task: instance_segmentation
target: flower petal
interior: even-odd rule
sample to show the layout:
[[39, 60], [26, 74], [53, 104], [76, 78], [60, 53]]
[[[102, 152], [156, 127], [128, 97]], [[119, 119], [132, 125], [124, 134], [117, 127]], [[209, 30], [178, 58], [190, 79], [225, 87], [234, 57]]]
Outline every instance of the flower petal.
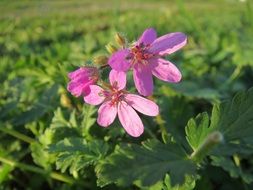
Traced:
[[73, 79], [80, 75], [81, 73], [82, 75], [84, 71], [85, 72], [83, 68], [82, 67], [78, 69], [69, 73], [68, 74], [69, 79]]
[[98, 69], [95, 67], [89, 66], [85, 66], [87, 67], [81, 67], [78, 69], [69, 73], [68, 74], [69, 79], [74, 80], [74, 79], [82, 77], [82, 78], [84, 77], [88, 78], [89, 76], [94, 75], [98, 73]]
[[153, 90], [153, 82], [152, 75], [150, 67], [146, 66], [143, 66], [139, 64], [137, 66], [136, 64], [133, 70], [133, 74], [135, 85], [139, 93], [144, 96], [148, 96], [152, 94]]
[[140, 118], [134, 109], [125, 102], [123, 101], [121, 101], [118, 105], [118, 116], [121, 123], [126, 132], [130, 135], [134, 137], [138, 137], [143, 133], [144, 129], [143, 123], [142, 122]]
[[178, 32], [174, 33], [170, 33], [165, 35], [158, 38], [151, 44], [150, 51], [154, 53], [158, 53], [161, 55], [171, 54], [176, 51], [182, 48], [187, 42], [187, 37], [184, 33]]
[[137, 95], [133, 94], [126, 94], [125, 97], [126, 102], [136, 110], [146, 115], [151, 116], [157, 116], [159, 113], [159, 108], [157, 104], [152, 101]]
[[152, 70], [152, 74], [161, 80], [168, 82], [176, 83], [180, 81], [182, 77], [181, 73], [177, 67], [172, 63], [171, 62], [164, 59], [158, 58], [160, 59], [155, 59], [151, 61], [154, 67]]
[[146, 45], [150, 44], [155, 40], [157, 36], [156, 31], [152, 28], [148, 28], [150, 29], [146, 29], [143, 33], [139, 39], [137, 43], [138, 43], [138, 45], [142, 43]]
[[96, 85], [90, 85], [90, 93], [88, 95], [84, 96], [84, 101], [89, 104], [94, 105], [98, 105], [102, 103], [104, 101], [105, 97], [102, 95], [104, 90], [100, 87]]
[[117, 106], [115, 105], [111, 105], [111, 102], [109, 101], [107, 101], [103, 103], [98, 110], [98, 115], [97, 122], [100, 126], [105, 127], [110, 126], [108, 125], [112, 124], [116, 117], [117, 113]]
[[110, 84], [113, 86], [117, 86], [117, 90], [118, 89], [120, 90], [125, 88], [126, 84], [126, 73], [122, 71], [111, 70], [109, 76]]
[[130, 62], [127, 59], [128, 54], [129, 56], [129, 50], [127, 49], [122, 49], [124, 50], [120, 50], [116, 52], [109, 58], [108, 63], [111, 67], [113, 69], [119, 71], [126, 71], [128, 70], [130, 66]]
[[71, 81], [68, 83], [67, 90], [74, 96], [78, 97], [84, 94], [84, 95], [88, 95], [90, 92], [90, 88], [89, 86], [94, 82], [90, 81], [83, 79], [84, 80], [75, 81]]

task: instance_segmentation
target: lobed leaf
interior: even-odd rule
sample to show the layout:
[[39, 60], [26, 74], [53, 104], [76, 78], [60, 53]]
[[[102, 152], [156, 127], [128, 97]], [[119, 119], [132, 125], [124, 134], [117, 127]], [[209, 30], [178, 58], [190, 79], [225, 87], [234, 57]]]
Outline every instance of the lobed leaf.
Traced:
[[148, 140], [141, 146], [133, 144], [125, 144], [116, 147], [115, 151], [102, 162], [96, 166], [96, 172], [98, 179], [98, 184], [102, 187], [106, 185], [111, 183], [115, 183], [120, 186], [128, 186], [133, 183], [137, 183], [143, 186], [149, 186], [154, 184], [165, 177], [166, 173], [170, 173], [171, 183], [172, 185], [181, 184], [183, 183], [187, 174], [192, 175], [195, 173], [196, 166], [192, 161], [188, 159], [186, 154], [181, 147], [175, 144], [163, 144], [156, 140]]
[[190, 145], [194, 151], [201, 145], [206, 136], [214, 130], [218, 130], [223, 134], [224, 138], [224, 142], [217, 147], [210, 153], [212, 161], [211, 163], [212, 165], [222, 167], [226, 172], [227, 170], [232, 177], [240, 177], [247, 183], [253, 182], [253, 177], [252, 173], [245, 171], [241, 168], [240, 164], [236, 164], [236, 162], [230, 158], [235, 156], [242, 160], [242, 157], [246, 155], [253, 155], [253, 142], [252, 138], [253, 134], [253, 87], [247, 91], [238, 93], [231, 101], [227, 101], [220, 104], [217, 104], [213, 107], [211, 119], [209, 125], [209, 118], [207, 114], [203, 113], [199, 115], [194, 119], [190, 120], [186, 128], [186, 137]]
[[97, 163], [97, 162], [105, 156], [109, 148], [108, 145], [103, 142], [99, 140], [94, 140], [91, 142], [87, 142], [84, 139], [76, 137], [69, 137], [71, 138], [66, 138], [63, 140], [53, 145], [50, 145], [48, 151], [51, 153], [56, 153], [57, 155], [56, 163], [57, 169], [61, 169], [62, 172], [64, 172], [69, 168], [71, 174], [72, 174], [89, 165]]

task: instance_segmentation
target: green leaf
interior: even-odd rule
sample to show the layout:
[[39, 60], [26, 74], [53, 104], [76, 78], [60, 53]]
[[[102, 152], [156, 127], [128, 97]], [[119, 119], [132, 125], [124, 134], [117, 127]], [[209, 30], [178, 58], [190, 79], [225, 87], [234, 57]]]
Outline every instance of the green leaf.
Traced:
[[207, 113], [201, 113], [203, 114], [199, 114], [195, 119], [190, 119], [185, 129], [186, 133], [186, 137], [188, 142], [194, 151], [195, 151], [204, 140], [211, 131], [211, 128], [209, 128], [209, 117]]
[[225, 102], [218, 106], [215, 106], [212, 113], [211, 126], [218, 129], [219, 130], [224, 134], [226, 141], [228, 141], [233, 142], [231, 141], [247, 142], [253, 145], [252, 137], [253, 135], [253, 88], [252, 88], [248, 90], [249, 91], [238, 93], [232, 100], [232, 101]]
[[217, 89], [210, 88], [206, 88], [205, 86], [199, 84], [195, 81], [184, 81], [178, 85], [174, 85], [175, 90], [182, 94], [191, 98], [194, 98], [205, 99], [213, 101], [218, 99], [222, 96], [221, 95]]
[[177, 185], [173, 187], [171, 186], [170, 177], [171, 176], [167, 175], [166, 176], [164, 180], [164, 185], [163, 190], [190, 190], [194, 189], [195, 185], [195, 181], [194, 177], [187, 175], [185, 178], [185, 182], [181, 185]]
[[80, 129], [78, 126], [77, 121], [75, 115], [75, 111], [71, 112], [69, 118], [70, 119], [66, 119], [63, 113], [61, 108], [60, 107], [54, 112], [54, 116], [50, 125], [50, 129], [54, 135], [53, 136], [53, 141], [56, 142], [57, 142], [63, 139], [63, 138], [72, 137], [80, 137]]
[[0, 184], [3, 183], [3, 182], [8, 180], [9, 176], [13, 170], [14, 168], [14, 167], [7, 164], [2, 164], [0, 167]]
[[83, 130], [83, 135], [88, 138], [93, 138], [91, 137], [89, 132], [92, 125], [96, 122], [96, 118], [93, 117], [94, 113], [98, 110], [93, 106], [89, 105], [85, 105], [83, 106], [83, 110], [82, 114], [83, 118], [81, 124], [81, 126]]
[[95, 164], [107, 154], [105, 153], [107, 153], [109, 146], [102, 141], [96, 140], [91, 141], [93, 142], [85, 142], [87, 141], [81, 138], [77, 138], [71, 137], [73, 138], [65, 138], [64, 140], [60, 141], [56, 144], [49, 147], [49, 152], [51, 153], [55, 153], [57, 154], [57, 158], [56, 163], [57, 169], [61, 169], [62, 172], [64, 172], [69, 168], [70, 173], [73, 174], [77, 172], [81, 169], [89, 165], [94, 164]]
[[31, 151], [31, 154], [35, 163], [41, 166], [47, 170], [51, 170], [51, 163], [55, 162], [55, 158], [54, 155], [48, 153], [47, 149], [49, 144], [53, 143], [52, 142], [52, 138], [53, 134], [51, 130], [50, 129], [46, 129], [43, 134], [40, 135], [38, 139], [38, 142], [35, 142], [31, 143], [30, 147]]
[[240, 165], [236, 165], [231, 159], [231, 157], [235, 157], [235, 155], [241, 156], [246, 155], [252, 155], [253, 151], [253, 142], [252, 138], [253, 134], [253, 88], [252, 88], [247, 91], [238, 93], [231, 101], [227, 101], [220, 104], [217, 104], [213, 107], [210, 125], [208, 115], [205, 113], [198, 115], [195, 119], [191, 119], [188, 123], [186, 129], [187, 139], [190, 145], [194, 151], [201, 146], [204, 139], [214, 130], [221, 132], [224, 137], [224, 142], [220, 144], [211, 152], [206, 154], [212, 155], [211, 157], [212, 161], [211, 163], [212, 165], [221, 167], [231, 175], [231, 177], [241, 177], [243, 181], [250, 184], [253, 180], [253, 175], [243, 170]]
[[114, 152], [96, 167], [96, 173], [98, 177], [98, 183], [101, 187], [111, 183], [115, 183], [120, 186], [128, 186], [134, 183], [140, 184], [142, 186], [148, 186], [152, 185], [156, 183], [160, 180], [164, 178], [166, 173], [169, 172], [172, 186], [184, 183], [185, 175], [189, 174], [190, 175], [194, 174], [196, 165], [192, 161], [188, 159], [186, 154], [181, 147], [175, 144], [163, 144], [156, 140], [148, 140], [143, 143], [143, 146], [136, 145], [124, 144], [120, 146], [117, 146]]
[[234, 178], [242, 177], [240, 178], [242, 178], [244, 182], [249, 184], [253, 182], [252, 168], [246, 168], [244, 169], [238, 165], [238, 167], [235, 162], [233, 162], [230, 158], [226, 157], [220, 157], [212, 156], [212, 165], [216, 166], [221, 167], [226, 171], [229, 172], [230, 176]]
[[212, 112], [211, 121], [209, 125], [209, 119], [206, 113], [199, 114], [195, 119], [191, 119], [188, 123], [186, 130], [187, 139], [191, 147], [195, 150], [203, 141], [208, 134], [215, 130], [219, 131], [223, 134], [224, 138], [224, 143], [222, 144], [216, 149], [217, 155], [223, 154], [226, 155], [232, 155], [238, 151], [250, 154], [253, 153], [253, 139], [252, 141], [253, 131], [253, 88], [252, 88], [246, 92], [242, 92], [237, 94], [231, 101], [227, 101], [220, 104], [216, 104], [213, 108]]
[[141, 188], [139, 189], [146, 190], [156, 190], [160, 189], [165, 190], [190, 190], [194, 189], [195, 185], [195, 177], [190, 176], [186, 175], [184, 184], [179, 185], [171, 186], [171, 182], [170, 177], [168, 174], [166, 174], [165, 179], [157, 182], [157, 183], [151, 186], [145, 187], [136, 185]]
[[54, 111], [54, 116], [52, 120], [52, 122], [50, 126], [52, 128], [58, 128], [63, 127], [76, 128], [77, 126], [77, 122], [75, 116], [75, 111], [74, 111], [70, 114], [70, 118], [69, 121], [65, 118], [61, 108], [59, 106], [55, 112]]
[[39, 143], [37, 142], [30, 144], [30, 148], [32, 152], [32, 154], [31, 152], [34, 162], [38, 165], [39, 165], [48, 170], [52, 169], [51, 168], [50, 161], [52, 155], [49, 155], [47, 151], [45, 151], [43, 146]]
[[17, 125], [21, 125], [37, 120], [45, 114], [50, 110], [52, 109], [52, 106], [50, 104], [51, 101], [53, 103], [55, 100], [58, 88], [58, 86], [57, 85], [53, 85], [53, 86], [45, 91], [38, 100], [32, 107], [32, 108], [22, 113], [16, 117], [13, 121], [14, 124]]

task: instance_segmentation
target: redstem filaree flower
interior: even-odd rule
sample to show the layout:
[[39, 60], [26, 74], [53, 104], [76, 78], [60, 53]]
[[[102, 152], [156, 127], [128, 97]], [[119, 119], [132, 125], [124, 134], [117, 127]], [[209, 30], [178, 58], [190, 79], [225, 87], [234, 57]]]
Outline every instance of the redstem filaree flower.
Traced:
[[[127, 133], [134, 137], [139, 137], [144, 131], [144, 126], [139, 116], [136, 111], [149, 116], [157, 116], [159, 113], [159, 108], [156, 103], [139, 95], [130, 93], [126, 90], [127, 72], [129, 69], [133, 69], [133, 77], [136, 88], [139, 93], [144, 96], [148, 96], [152, 94], [153, 90], [153, 75], [159, 79], [167, 82], [178, 83], [181, 79], [181, 73], [175, 65], [169, 61], [162, 58], [166, 55], [172, 54], [183, 47], [187, 43], [187, 39], [186, 35], [180, 32], [170, 33], [158, 38], [155, 30], [151, 28], [145, 30], [139, 39], [132, 46], [128, 46], [125, 39], [118, 34], [117, 34], [115, 39], [122, 49], [118, 49], [110, 43], [107, 47], [107, 50], [112, 54], [109, 58], [106, 56], [100, 56], [93, 60], [98, 65], [101, 67], [84, 66], [68, 74], [70, 81], [67, 88], [70, 93], [77, 97], [82, 96], [85, 102], [92, 105], [101, 105], [98, 110], [98, 114], [97, 123], [103, 127], [107, 127], [111, 125], [118, 116], [120, 122]], [[108, 67], [109, 65], [112, 69], [109, 74], [109, 80], [110, 84], [106, 83], [102, 80], [99, 80], [99, 72]]]
[[163, 56], [171, 54], [182, 48], [187, 42], [187, 38], [186, 35], [180, 32], [170, 33], [162, 36], [158, 38], [156, 32], [153, 28], [148, 28], [150, 29], [145, 30], [137, 42], [132, 46], [128, 48], [123, 48], [112, 54], [108, 62], [113, 70], [126, 73], [129, 69], [133, 69], [133, 76], [135, 85], [139, 93], [144, 96], [148, 96], [152, 94], [153, 90], [153, 80], [152, 75], [156, 76], [159, 79], [167, 82], [178, 83], [181, 79], [181, 73], [175, 65], [169, 61], [162, 58]]
[[138, 95], [129, 93], [125, 89], [126, 84], [126, 80], [125, 76], [123, 72], [116, 72], [112, 70], [109, 75], [110, 85], [106, 85], [106, 90], [97, 85], [91, 85], [90, 87], [91, 91], [88, 95], [84, 97], [84, 101], [89, 104], [93, 105], [97, 105], [102, 104], [98, 110], [98, 114], [97, 123], [103, 127], [107, 127], [112, 124], [115, 119], [117, 115], [123, 127], [128, 134], [134, 137], [138, 137], [144, 132], [144, 127], [142, 122], [136, 111], [149, 116], [157, 116], [159, 113], [159, 108], [157, 104], [152, 101]]

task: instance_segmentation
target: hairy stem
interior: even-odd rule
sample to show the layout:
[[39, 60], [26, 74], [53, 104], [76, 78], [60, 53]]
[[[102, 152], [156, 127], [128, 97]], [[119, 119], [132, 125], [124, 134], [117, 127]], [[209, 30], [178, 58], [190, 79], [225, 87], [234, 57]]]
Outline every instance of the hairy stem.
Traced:
[[191, 154], [190, 159], [192, 159], [194, 161], [198, 162], [202, 161], [203, 158], [218, 144], [223, 141], [223, 135], [218, 131], [214, 131], [206, 137], [202, 144]]
[[0, 157], [0, 162], [7, 164], [13, 167], [17, 167], [23, 170], [25, 170], [39, 174], [46, 175], [54, 179], [71, 184], [72, 184], [76, 181], [74, 179], [68, 176], [55, 172], [49, 172], [43, 169], [38, 167], [25, 164], [8, 159], [1, 156]]
[[0, 131], [1, 131], [8, 134], [21, 140], [28, 143], [32, 143], [36, 141], [34, 139], [27, 136], [21, 133], [16, 131], [17, 130], [10, 129], [6, 127], [0, 126]]

